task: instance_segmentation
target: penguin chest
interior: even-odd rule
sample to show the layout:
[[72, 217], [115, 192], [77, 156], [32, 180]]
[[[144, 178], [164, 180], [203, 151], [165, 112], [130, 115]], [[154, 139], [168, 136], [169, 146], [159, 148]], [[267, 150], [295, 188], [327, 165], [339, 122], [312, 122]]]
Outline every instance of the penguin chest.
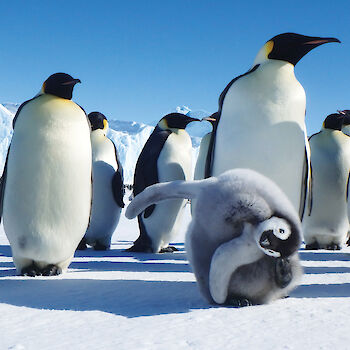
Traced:
[[4, 198], [4, 227], [14, 252], [22, 251], [23, 256], [44, 260], [54, 256], [57, 261], [70, 256], [84, 233], [88, 224], [90, 210], [91, 192], [91, 154], [90, 131], [84, 112], [75, 104], [71, 101], [58, 98], [51, 95], [43, 95], [26, 104], [22, 109], [18, 117], [9, 153], [6, 183]]
[[192, 156], [192, 145], [190, 137], [185, 130], [179, 130], [179, 133], [172, 132], [168, 137], [159, 155], [157, 166], [159, 182], [164, 182], [176, 180], [189, 180], [191, 176]]
[[315, 231], [315, 227], [320, 231], [324, 232], [339, 233], [345, 235], [348, 229], [347, 206], [347, 190], [350, 167], [350, 142], [347, 136], [343, 135], [340, 131], [323, 131], [310, 139], [312, 175], [312, 206], [311, 215], [305, 217], [303, 224], [307, 231]]
[[200, 146], [199, 152], [195, 168], [194, 177], [194, 179], [203, 179], [205, 176], [205, 168], [206, 160], [208, 153], [209, 146], [211, 137], [211, 133], [207, 133], [209, 134], [204, 135], [201, 141]]
[[222, 114], [218, 125], [215, 143], [213, 175], [218, 175], [231, 168], [248, 168], [256, 170], [275, 181], [287, 194], [297, 209], [299, 208], [302, 171], [305, 159], [305, 147], [306, 131], [304, 119], [305, 113], [305, 91], [295, 77], [291, 65], [277, 61], [274, 63], [269, 63], [236, 81], [229, 90], [223, 102]]
[[93, 166], [93, 190], [92, 213], [90, 227], [91, 231], [99, 231], [104, 234], [108, 227], [112, 227], [114, 229], [120, 207], [118, 207], [114, 199], [112, 185], [113, 177], [118, 169], [118, 165], [116, 159], [115, 149], [112, 141], [103, 135], [95, 135], [100, 130], [96, 130], [91, 133]]

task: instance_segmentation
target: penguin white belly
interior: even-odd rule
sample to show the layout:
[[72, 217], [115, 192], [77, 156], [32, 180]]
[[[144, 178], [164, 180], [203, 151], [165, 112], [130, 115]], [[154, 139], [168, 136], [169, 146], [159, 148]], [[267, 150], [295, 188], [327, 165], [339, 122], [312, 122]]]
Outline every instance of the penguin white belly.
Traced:
[[304, 120], [306, 99], [304, 89], [295, 78], [292, 64], [272, 60], [253, 72], [237, 80], [230, 88], [224, 100], [222, 112], [216, 135], [213, 169], [213, 175], [217, 176], [227, 170], [235, 168], [249, 168], [259, 172], [273, 180], [287, 195], [292, 202], [296, 210], [299, 210], [303, 169], [305, 160], [306, 129]]
[[200, 147], [194, 173], [194, 178], [195, 180], [200, 179], [204, 179], [205, 175], [205, 168], [208, 151], [211, 137], [212, 133], [207, 133], [209, 134], [204, 135], [200, 143]]
[[92, 245], [98, 241], [99, 243], [109, 247], [112, 235], [119, 221], [121, 209], [117, 204], [113, 196], [112, 181], [115, 173], [118, 169], [118, 165], [116, 160], [115, 149], [112, 141], [105, 137], [102, 130], [98, 129], [91, 132], [93, 165], [93, 191], [92, 208], [90, 224], [85, 236], [88, 244]]
[[345, 243], [347, 233], [349, 226], [348, 216], [347, 185], [350, 167], [350, 141], [346, 147], [342, 146], [337, 138], [328, 136], [327, 144], [324, 141], [324, 135], [315, 135], [310, 141], [311, 150], [312, 180], [312, 206], [311, 215], [305, 215], [303, 222], [304, 239], [306, 244], [310, 244], [316, 241], [324, 248], [328, 245], [334, 243], [340, 246]]
[[[191, 176], [192, 152], [192, 146], [191, 139], [185, 130], [179, 130], [178, 133], [172, 132], [167, 139], [161, 151], [157, 162], [158, 176], [159, 182], [166, 182], [176, 180], [189, 180]], [[150, 237], [155, 251], [158, 251], [162, 248], [166, 247], [178, 231], [182, 214], [182, 210], [186, 203], [185, 200], [172, 199], [157, 204], [151, 216], [147, 218], [143, 218], [143, 222], [145, 226], [147, 233]]]
[[3, 212], [3, 221], [6, 234], [10, 242], [16, 267], [20, 269], [21, 261], [27, 259], [36, 261], [40, 265], [64, 263], [61, 267], [65, 269], [74, 253], [75, 249], [86, 231], [89, 219], [91, 202], [91, 154], [90, 129], [84, 113], [81, 108], [71, 101], [55, 97], [51, 95], [43, 95], [26, 104], [22, 109], [18, 118], [9, 153]]

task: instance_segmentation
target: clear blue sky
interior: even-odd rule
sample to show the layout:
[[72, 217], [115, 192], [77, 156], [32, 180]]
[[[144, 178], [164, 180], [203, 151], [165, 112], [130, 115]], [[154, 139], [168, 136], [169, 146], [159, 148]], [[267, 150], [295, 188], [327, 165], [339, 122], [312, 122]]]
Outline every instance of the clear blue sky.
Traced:
[[89, 112], [96, 109], [112, 119], [131, 120], [147, 122], [160, 119], [163, 114], [179, 105], [186, 105], [193, 109], [202, 109], [212, 112], [216, 111], [218, 96], [231, 79], [249, 69], [260, 47], [274, 35], [288, 31], [317, 36], [336, 36], [343, 44], [328, 44], [317, 48], [302, 59], [296, 66], [296, 75], [306, 90], [307, 98], [307, 122], [309, 133], [318, 131], [325, 116], [339, 108], [350, 108], [350, 2], [346, 0], [340, 1], [255, 1], [206, 1], [202, 0], [122, 1], [37, 1], [0, 1], [0, 43], [0, 102], [22, 102], [36, 95], [46, 77], [55, 72], [62, 71], [81, 79], [82, 83], [76, 87], [73, 99]]

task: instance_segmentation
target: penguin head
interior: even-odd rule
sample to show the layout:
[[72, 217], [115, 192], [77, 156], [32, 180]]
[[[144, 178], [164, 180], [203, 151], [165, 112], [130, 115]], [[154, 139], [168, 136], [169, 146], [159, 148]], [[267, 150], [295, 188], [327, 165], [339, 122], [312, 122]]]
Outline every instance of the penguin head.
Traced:
[[261, 222], [257, 227], [255, 233], [255, 237], [258, 245], [261, 250], [266, 254], [270, 256], [277, 257], [288, 257], [298, 249], [300, 243], [300, 239], [293, 231], [293, 229], [288, 221], [282, 218], [276, 216], [272, 216], [272, 217], [266, 220]]
[[65, 73], [55, 73], [45, 80], [42, 89], [42, 93], [55, 95], [62, 98], [70, 100], [72, 97], [73, 89], [76, 83], [81, 83], [80, 79], [75, 79], [71, 76]]
[[288, 62], [295, 66], [303, 56], [313, 49], [323, 44], [333, 42], [341, 43], [337, 38], [327, 37], [323, 38], [319, 37], [306, 36], [294, 33], [284, 33], [278, 35], [267, 41], [258, 54], [254, 62], [254, 65], [263, 63], [269, 60], [279, 60]]
[[220, 113], [218, 112], [216, 112], [214, 113], [208, 117], [203, 117], [201, 121], [205, 120], [206, 121], [210, 122], [213, 128], [214, 129], [217, 125]]
[[108, 123], [107, 119], [102, 113], [98, 112], [92, 112], [88, 114], [88, 118], [90, 122], [92, 131], [99, 129], [103, 130], [106, 133], [108, 129]]
[[344, 115], [343, 126], [343, 127], [348, 126], [350, 125], [350, 110], [341, 110], [343, 111], [338, 111], [338, 113], [342, 114], [340, 115]]
[[329, 115], [325, 118], [325, 119], [322, 126], [323, 128], [324, 129], [341, 130], [342, 128], [345, 116], [345, 115], [338, 113], [334, 113]]
[[185, 129], [188, 124], [194, 121], [200, 121], [199, 119], [190, 117], [184, 114], [178, 113], [171, 113], [166, 115], [158, 122], [158, 126], [164, 130], [169, 129]]

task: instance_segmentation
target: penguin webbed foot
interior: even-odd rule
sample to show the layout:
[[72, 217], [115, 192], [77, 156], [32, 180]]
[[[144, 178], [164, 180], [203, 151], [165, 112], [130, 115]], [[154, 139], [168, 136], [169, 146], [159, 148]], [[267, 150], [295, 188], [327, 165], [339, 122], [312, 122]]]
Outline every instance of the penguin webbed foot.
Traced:
[[328, 244], [326, 248], [328, 250], [341, 250], [341, 246], [336, 243], [332, 242], [333, 243]]
[[276, 258], [275, 267], [275, 281], [278, 287], [282, 289], [286, 287], [291, 281], [293, 277], [292, 273], [292, 269], [290, 261], [288, 258]]
[[39, 276], [41, 275], [41, 271], [33, 262], [32, 264], [22, 269], [20, 274], [21, 276], [34, 277]]
[[176, 251], [178, 251], [178, 249], [176, 247], [172, 246], [167, 246], [169, 247], [161, 248], [159, 252], [160, 253], [172, 253]]
[[45, 276], [56, 276], [62, 273], [62, 269], [59, 266], [51, 264], [41, 270], [42, 275]]
[[321, 249], [321, 248], [318, 242], [316, 240], [315, 242], [308, 244], [305, 245], [305, 250], [317, 250]]
[[226, 305], [230, 307], [237, 308], [245, 307], [249, 306], [253, 306], [254, 305], [253, 302], [246, 298], [242, 298], [236, 297], [238, 298], [232, 297], [234, 298], [228, 298], [225, 304]]
[[41, 276], [54, 276], [58, 275], [62, 273], [62, 269], [56, 265], [50, 264], [43, 268], [42, 269], [35, 265], [34, 261], [32, 264], [26, 267], [21, 270], [21, 275], [24, 276], [32, 277]]
[[130, 252], [149, 253], [155, 253], [154, 249], [153, 248], [152, 242], [148, 235], [142, 235], [142, 233], [134, 243], [133, 246], [125, 250], [125, 252]]
[[76, 249], [77, 250], [85, 250], [87, 249], [87, 245], [86, 240], [87, 239], [83, 238], [82, 239], [79, 243]]
[[109, 249], [110, 247], [111, 246], [107, 246], [99, 242], [96, 242], [93, 247], [94, 250], [99, 251], [105, 251]]

